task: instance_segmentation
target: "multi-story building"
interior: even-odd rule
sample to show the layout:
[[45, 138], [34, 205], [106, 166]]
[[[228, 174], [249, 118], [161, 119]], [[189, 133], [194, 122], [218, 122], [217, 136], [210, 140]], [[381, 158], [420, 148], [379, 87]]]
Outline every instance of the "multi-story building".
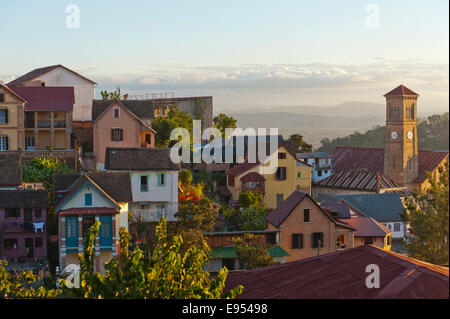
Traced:
[[170, 221], [176, 221], [175, 213], [178, 211], [178, 175], [180, 166], [172, 162], [169, 148], [106, 148], [106, 156], [105, 169], [109, 172], [128, 172], [131, 183], [132, 195], [132, 200], [129, 204], [129, 211], [132, 213], [134, 221], [150, 222], [158, 222], [163, 217]]
[[327, 177], [332, 175], [332, 168], [331, 157], [327, 153], [321, 152], [314, 152], [312, 153], [297, 153], [297, 158], [303, 161], [311, 166], [312, 180], [313, 183], [318, 182], [323, 179]]

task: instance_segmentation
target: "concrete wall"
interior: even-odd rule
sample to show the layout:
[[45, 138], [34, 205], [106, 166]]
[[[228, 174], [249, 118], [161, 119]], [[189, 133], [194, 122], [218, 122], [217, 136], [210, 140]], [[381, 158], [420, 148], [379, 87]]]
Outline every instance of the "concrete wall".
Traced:
[[5, 136], [8, 137], [8, 150], [16, 150], [25, 148], [24, 131], [24, 103], [8, 91], [0, 87], [0, 93], [4, 95], [4, 102], [0, 102], [0, 109], [7, 109], [8, 113], [8, 123], [0, 124], [0, 136], [3, 137]]

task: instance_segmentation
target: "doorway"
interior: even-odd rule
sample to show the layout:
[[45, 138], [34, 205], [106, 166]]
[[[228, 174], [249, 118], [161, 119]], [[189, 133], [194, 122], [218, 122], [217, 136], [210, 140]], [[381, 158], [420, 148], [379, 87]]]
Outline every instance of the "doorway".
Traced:
[[34, 256], [34, 251], [33, 238], [25, 238], [25, 251], [26, 257], [31, 258], [35, 257]]

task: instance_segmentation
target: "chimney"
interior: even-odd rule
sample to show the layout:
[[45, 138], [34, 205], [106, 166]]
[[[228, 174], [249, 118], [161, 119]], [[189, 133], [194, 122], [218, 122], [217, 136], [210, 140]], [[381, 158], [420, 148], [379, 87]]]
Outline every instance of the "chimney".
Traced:
[[128, 94], [124, 94], [123, 96], [123, 100], [128, 100], [129, 95]]

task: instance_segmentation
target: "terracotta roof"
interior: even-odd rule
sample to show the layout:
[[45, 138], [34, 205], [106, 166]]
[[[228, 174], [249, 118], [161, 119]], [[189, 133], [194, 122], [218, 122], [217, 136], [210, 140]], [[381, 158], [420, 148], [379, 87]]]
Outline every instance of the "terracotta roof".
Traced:
[[[378, 172], [383, 174], [384, 168], [384, 149], [380, 148], [368, 148], [344, 146], [337, 146], [331, 154], [333, 171], [336, 172], [355, 170], [365, 170], [374, 173]], [[436, 168], [439, 163], [448, 158], [448, 151], [419, 151], [418, 153], [419, 165], [419, 174], [414, 182], [420, 183], [426, 180], [425, 171], [431, 171]]]
[[397, 87], [384, 95], [385, 97], [388, 96], [403, 96], [408, 95], [419, 96], [419, 95], [402, 84]]
[[48, 190], [0, 190], [0, 208], [45, 208], [49, 206], [48, 197]]
[[309, 198], [320, 210], [324, 214], [334, 223], [347, 228], [353, 229], [353, 228], [337, 221], [333, 218], [325, 211], [322, 208], [310, 195], [299, 190], [296, 190], [287, 198], [275, 209], [270, 212], [266, 218], [266, 220], [270, 223], [275, 227], [279, 227], [290, 214], [305, 198]]
[[250, 172], [248, 173], [242, 177], [240, 179], [242, 183], [251, 182], [261, 182], [265, 181], [265, 178], [257, 172]]
[[57, 68], [61, 67], [69, 71], [90, 82], [93, 84], [97, 84], [97, 83], [85, 77], [80, 74], [65, 67], [63, 65], [59, 64], [60, 65], [54, 65], [46, 67], [35, 69], [8, 83], [9, 86], [17, 86], [22, 85], [26, 82], [36, 79], [36, 78], [45, 74]]
[[349, 224], [351, 226], [357, 230], [354, 234], [355, 237], [383, 237], [392, 232], [391, 230], [370, 217], [354, 217], [349, 219], [345, 219], [345, 223]]
[[24, 98], [27, 102], [25, 107], [25, 111], [72, 111], [75, 102], [74, 93], [74, 87], [10, 87], [10, 89], [17, 93], [20, 96]]
[[19, 186], [22, 182], [22, 168], [20, 156], [20, 152], [0, 152], [0, 186]]
[[337, 188], [341, 188], [376, 192], [383, 189], [393, 189], [399, 188], [403, 189], [405, 187], [384, 175], [379, 173], [375, 173], [364, 170], [349, 170], [347, 171], [343, 171], [337, 172], [330, 176], [318, 182], [317, 185], [321, 186]]
[[180, 168], [179, 164], [172, 162], [170, 155], [171, 148], [110, 148], [106, 148], [105, 167], [106, 170], [135, 171], [162, 170], [179, 170]]
[[[254, 270], [231, 272], [227, 277], [225, 291], [242, 284], [244, 288], [244, 292], [236, 298], [243, 299], [420, 299], [449, 299], [449, 287], [448, 268], [426, 263], [391, 252], [386, 251], [371, 245], [365, 245], [324, 255]], [[380, 269], [380, 289], [368, 289], [365, 283], [367, 277], [366, 268], [370, 264], [377, 264]]]

